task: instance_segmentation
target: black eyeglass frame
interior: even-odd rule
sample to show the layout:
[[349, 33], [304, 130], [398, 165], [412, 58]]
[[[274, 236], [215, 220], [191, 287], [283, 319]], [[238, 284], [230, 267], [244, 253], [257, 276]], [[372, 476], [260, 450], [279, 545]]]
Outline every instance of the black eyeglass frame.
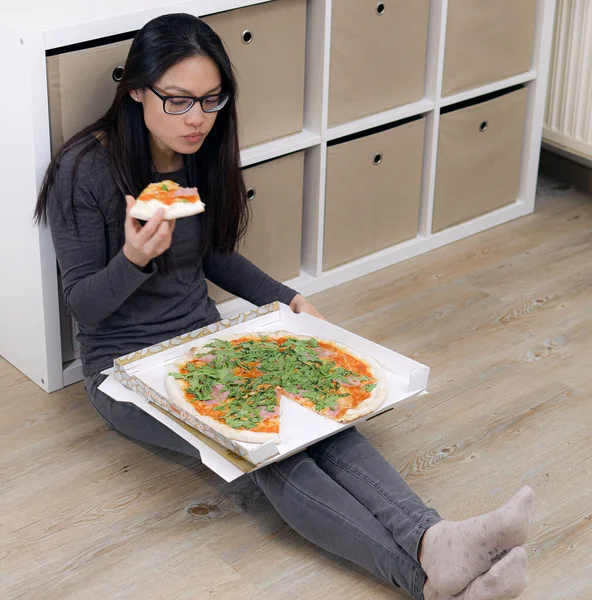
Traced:
[[[199, 102], [202, 111], [209, 114], [218, 112], [226, 106], [230, 98], [230, 93], [221, 92], [216, 94], [210, 94], [200, 97], [196, 97], [184, 95], [178, 96], [177, 95], [173, 96], [165, 95], [161, 93], [152, 86], [149, 85], [146, 87], [162, 100], [163, 104], [163, 110], [166, 114], [175, 115], [179, 115], [187, 113], [188, 111], [192, 109], [196, 102]], [[180, 112], [170, 112], [166, 110], [166, 101], [172, 99], [193, 100], [187, 108]], [[204, 109], [203, 102], [211, 97], [219, 97], [222, 99], [221, 103], [213, 110], [208, 110]]]

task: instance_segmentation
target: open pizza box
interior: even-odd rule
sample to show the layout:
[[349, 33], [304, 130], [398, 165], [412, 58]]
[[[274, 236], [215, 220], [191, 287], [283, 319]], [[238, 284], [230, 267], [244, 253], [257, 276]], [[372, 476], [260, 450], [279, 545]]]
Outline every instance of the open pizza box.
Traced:
[[[424, 392], [427, 386], [429, 371], [428, 367], [337, 326], [306, 314], [295, 314], [285, 305], [276, 302], [271, 304], [163, 342], [159, 344], [116, 359], [113, 372], [98, 388], [115, 400], [132, 403], [158, 420], [199, 450], [202, 462], [226, 480], [231, 481], [242, 475], [289, 456], [348, 427], [367, 420], [393, 408], [396, 403]], [[383, 368], [387, 383], [388, 397], [378, 409], [356, 421], [342, 424], [319, 415], [282, 396], [280, 404], [282, 416], [280, 436], [281, 442], [268, 441], [261, 444], [240, 442], [227, 438], [185, 412], [169, 404], [165, 384], [166, 376], [175, 362], [194, 345], [197, 339], [203, 340], [209, 335], [213, 340], [220, 331], [231, 333], [272, 332], [283, 330], [333, 341], [349, 347], [362, 355], [374, 358]]]

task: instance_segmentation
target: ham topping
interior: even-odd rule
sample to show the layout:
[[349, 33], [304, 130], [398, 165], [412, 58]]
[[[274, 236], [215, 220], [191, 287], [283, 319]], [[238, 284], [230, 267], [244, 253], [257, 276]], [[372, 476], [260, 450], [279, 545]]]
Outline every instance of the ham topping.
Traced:
[[263, 408], [259, 411], [259, 414], [262, 419], [278, 416], [280, 415], [280, 407], [276, 406], [273, 411], [270, 412]]
[[340, 411], [340, 409], [338, 408], [334, 410], [328, 408], [323, 411], [323, 413], [324, 415], [330, 418], [334, 418]]
[[333, 352], [330, 350], [328, 350], [319, 346], [319, 347], [314, 348], [314, 350], [318, 357], [322, 358], [326, 358], [332, 356]]
[[229, 394], [228, 390], [222, 391], [223, 385], [221, 384], [217, 384], [212, 387], [212, 400], [205, 403], [213, 403], [218, 404], [223, 402], [227, 399]]
[[197, 188], [193, 187], [194, 188], [186, 188], [180, 187], [174, 191], [172, 195], [174, 197], [175, 197], [198, 196], [198, 192]]

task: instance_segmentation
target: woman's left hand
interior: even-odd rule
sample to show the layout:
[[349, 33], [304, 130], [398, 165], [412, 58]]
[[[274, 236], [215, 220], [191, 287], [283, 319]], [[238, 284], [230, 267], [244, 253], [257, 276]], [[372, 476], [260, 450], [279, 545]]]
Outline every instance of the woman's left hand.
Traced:
[[303, 312], [323, 320], [326, 320], [324, 316], [320, 314], [310, 302], [304, 297], [300, 294], [297, 294], [291, 301], [289, 306], [291, 310], [295, 313], [299, 313]]

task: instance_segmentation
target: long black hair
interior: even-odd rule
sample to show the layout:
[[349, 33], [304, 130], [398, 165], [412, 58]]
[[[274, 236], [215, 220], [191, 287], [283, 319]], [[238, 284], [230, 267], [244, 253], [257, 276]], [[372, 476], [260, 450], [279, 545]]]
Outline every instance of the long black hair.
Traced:
[[168, 69], [189, 57], [206, 56], [213, 60], [219, 68], [223, 91], [231, 95], [227, 105], [218, 113], [215, 123], [198, 152], [184, 156], [184, 164], [190, 185], [198, 183], [200, 195], [208, 205], [203, 217], [201, 248], [202, 256], [209, 247], [216, 251], [225, 253], [234, 250], [245, 233], [249, 218], [249, 209], [244, 181], [241, 173], [236, 103], [237, 83], [231, 62], [220, 38], [207, 24], [192, 15], [180, 13], [160, 16], [147, 23], [134, 37], [114, 99], [106, 114], [67, 141], [49, 165], [41, 189], [35, 211], [35, 219], [38, 224], [46, 224], [48, 197], [57, 177], [61, 156], [75, 144], [82, 145], [72, 175], [70, 210], [74, 211], [75, 181], [80, 159], [101, 141], [107, 152], [110, 170], [121, 196], [118, 211], [122, 227], [125, 216], [125, 193], [136, 197], [151, 181], [152, 159], [149, 147], [148, 131], [144, 121], [142, 105], [130, 98], [130, 91], [143, 89], [156, 83]]

